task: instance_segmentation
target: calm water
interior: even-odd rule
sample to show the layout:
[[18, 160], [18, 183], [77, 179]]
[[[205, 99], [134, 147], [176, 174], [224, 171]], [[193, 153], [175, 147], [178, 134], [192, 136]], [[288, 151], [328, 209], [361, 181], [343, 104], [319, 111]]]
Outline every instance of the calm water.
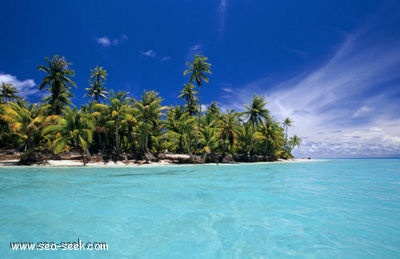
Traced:
[[[260, 258], [265, 257], [366, 258], [394, 258], [400, 256], [400, 159], [380, 160], [376, 159], [366, 160], [336, 160], [301, 163], [278, 163], [243, 165], [222, 165], [116, 168], [0, 168], [0, 258], [105, 257], [124, 258]], [[53, 242], [76, 242], [78, 238], [84, 242], [106, 241], [109, 246], [109, 251], [12, 251], [9, 241]]]

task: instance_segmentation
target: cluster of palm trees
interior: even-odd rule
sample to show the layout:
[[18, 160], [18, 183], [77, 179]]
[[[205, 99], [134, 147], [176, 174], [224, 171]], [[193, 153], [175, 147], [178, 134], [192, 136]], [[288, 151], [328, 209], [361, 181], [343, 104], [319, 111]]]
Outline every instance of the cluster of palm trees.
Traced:
[[183, 104], [171, 107], [162, 106], [162, 99], [156, 91], [144, 91], [141, 97], [137, 100], [128, 96], [126, 92], [106, 91], [107, 72], [104, 68], [97, 66], [91, 70], [89, 87], [85, 88], [89, 102], [78, 109], [71, 103], [72, 87], [77, 87], [72, 79], [74, 72], [65, 58], [55, 55], [51, 59], [46, 58], [47, 65], [40, 65], [38, 70], [46, 73], [39, 87], [40, 90], [45, 89], [50, 93], [39, 103], [31, 104], [19, 97], [17, 88], [12, 85], [2, 82], [0, 92], [0, 148], [5, 149], [17, 149], [23, 152], [27, 160], [32, 159], [32, 154], [47, 154], [54, 155], [64, 152], [76, 151], [81, 153], [87, 160], [94, 154], [100, 154], [105, 159], [117, 160], [130, 158], [156, 160], [158, 155], [167, 152], [189, 155], [192, 162], [217, 162], [228, 156], [233, 160], [247, 161], [274, 160], [281, 158], [290, 158], [292, 149], [301, 144], [301, 139], [295, 135], [289, 138], [287, 129], [294, 123], [288, 118], [282, 123], [274, 120], [266, 107], [266, 103], [263, 97], [254, 95], [250, 105], [246, 105], [244, 113], [231, 110], [223, 112], [214, 101], [203, 112], [200, 100], [200, 87], [209, 81], [208, 75], [212, 73], [206, 56], [195, 55], [193, 62], [187, 62], [188, 69], [182, 74], [189, 75], [189, 81], [185, 84], [178, 97], [183, 100]]

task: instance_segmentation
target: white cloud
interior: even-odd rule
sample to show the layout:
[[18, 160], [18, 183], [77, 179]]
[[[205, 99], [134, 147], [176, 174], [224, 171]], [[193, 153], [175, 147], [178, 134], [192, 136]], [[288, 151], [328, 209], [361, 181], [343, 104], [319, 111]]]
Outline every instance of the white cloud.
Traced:
[[380, 42], [378, 37], [374, 40], [365, 40], [371, 33], [366, 27], [353, 35], [349, 35], [334, 55], [323, 65], [309, 72], [277, 84], [268, 90], [264, 90], [265, 85], [269, 78], [263, 78], [247, 84], [240, 90], [233, 92], [235, 97], [227, 100], [232, 108], [240, 110], [243, 106], [243, 99], [249, 102], [253, 93], [264, 95], [273, 116], [280, 121], [288, 116], [295, 121], [295, 127], [289, 129], [289, 134], [297, 134], [303, 138], [303, 145], [300, 150], [295, 152], [300, 156], [326, 157], [335, 156], [385, 156], [393, 154], [400, 155], [400, 114], [398, 110], [400, 91], [399, 83], [400, 53], [400, 36], [396, 41]]
[[219, 5], [219, 16], [220, 20], [219, 23], [219, 32], [222, 34], [224, 32], [225, 28], [226, 14], [226, 10], [228, 5], [228, 1], [226, 0], [220, 0]]
[[365, 106], [360, 107], [353, 115], [354, 118], [362, 117], [364, 116], [368, 116], [373, 110], [374, 109], [370, 107], [363, 105]]
[[153, 50], [148, 50], [146, 51], [142, 51], [139, 53], [143, 56], [151, 58], [155, 58], [156, 56], [156, 52]]
[[97, 42], [104, 47], [109, 47], [111, 44], [111, 42], [109, 38], [105, 36], [103, 37], [97, 38]]
[[171, 57], [169, 56], [165, 56], [160, 60], [163, 62], [171, 60]]
[[201, 52], [202, 48], [203, 48], [202, 44], [198, 43], [199, 44], [194, 44], [196, 45], [191, 46], [190, 51], [195, 52]]
[[233, 89], [229, 87], [223, 87], [222, 90], [227, 93], [232, 93], [233, 91]]
[[17, 79], [17, 77], [13, 75], [7, 74], [0, 72], [0, 83], [4, 82], [5, 83], [11, 84], [17, 88], [19, 92], [18, 94], [22, 97], [27, 97], [31, 95], [37, 94], [39, 91], [35, 86], [36, 86], [36, 84], [33, 79], [29, 79], [21, 80]]
[[109, 36], [105, 36], [97, 38], [96, 40], [101, 46], [106, 47], [114, 46], [119, 45], [119, 44], [128, 40], [128, 36], [125, 34], [124, 34], [118, 38], [111, 39]]

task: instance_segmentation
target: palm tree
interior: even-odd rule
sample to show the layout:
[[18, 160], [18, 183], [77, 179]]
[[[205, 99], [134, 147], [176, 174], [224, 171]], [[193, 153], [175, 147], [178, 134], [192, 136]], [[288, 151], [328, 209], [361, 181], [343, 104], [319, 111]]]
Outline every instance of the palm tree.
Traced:
[[95, 68], [91, 70], [90, 81], [90, 87], [84, 89], [88, 92], [85, 96], [92, 98], [97, 102], [101, 99], [106, 99], [106, 97], [108, 93], [103, 85], [106, 81], [107, 73], [108, 72], [101, 67], [97, 66]]
[[166, 134], [167, 139], [169, 139], [171, 143], [168, 149], [178, 153], [183, 153], [184, 151], [184, 146], [181, 129], [181, 124], [184, 113], [187, 115], [189, 112], [185, 110], [182, 106], [178, 105], [174, 107], [170, 107], [167, 112], [165, 121], [164, 122], [164, 126], [166, 130], [165, 136]]
[[[216, 117], [215, 119], [213, 119], [207, 123], [203, 123], [204, 126], [200, 128], [200, 137], [199, 141], [203, 150], [201, 150], [204, 155], [203, 161], [205, 162], [207, 158], [208, 155], [214, 156], [214, 150], [218, 147], [220, 136], [220, 129], [218, 126], [218, 121]], [[203, 120], [207, 120], [207, 116], [205, 116]]]
[[302, 143], [302, 142], [301, 138], [296, 135], [295, 135], [291, 137], [288, 142], [289, 154], [290, 154], [294, 147], [295, 148], [297, 145], [297, 148], [298, 146], [299, 148]]
[[1, 103], [5, 103], [9, 101], [22, 100], [20, 99], [22, 98], [17, 95], [18, 91], [18, 89], [14, 86], [13, 85], [8, 83], [2, 82], [1, 86], [0, 95], [1, 100], [0, 101]]
[[[92, 114], [98, 122], [102, 122], [96, 126], [98, 126], [97, 129], [104, 133], [106, 131], [113, 132], [114, 136], [108, 139], [114, 139], [114, 146], [117, 158], [119, 157], [120, 151], [120, 135], [121, 127], [129, 124], [131, 127], [136, 124], [136, 120], [133, 113], [133, 107], [131, 107], [130, 102], [131, 101], [126, 92], [119, 91], [115, 94], [112, 90], [111, 92], [110, 105], [96, 103], [94, 106], [94, 113]], [[105, 118], [105, 121], [102, 119]]]
[[196, 118], [192, 116], [186, 111], [184, 112], [181, 106], [177, 106], [168, 110], [167, 116], [165, 124], [165, 128], [167, 129], [167, 134], [166, 132], [167, 137], [173, 140], [174, 143], [178, 138], [178, 151], [182, 151], [184, 145], [185, 146], [187, 154], [189, 154], [191, 161], [194, 162], [194, 159], [192, 149], [192, 141], [196, 133], [193, 129], [196, 122]]
[[285, 140], [284, 147], [287, 147], [288, 141], [288, 127], [292, 127], [293, 125], [293, 121], [288, 117], [283, 121], [283, 125], [285, 129]]
[[236, 129], [239, 123], [238, 124], [237, 114], [232, 110], [228, 110], [226, 113], [221, 116], [221, 121], [220, 119], [221, 127], [221, 138], [223, 142], [223, 153], [225, 153], [228, 149], [232, 152], [233, 147], [235, 144], [235, 140], [237, 140], [237, 136]]
[[238, 140], [236, 145], [236, 149], [237, 149], [239, 153], [248, 155], [248, 154], [252, 147], [253, 139], [253, 135], [254, 135], [251, 127], [250, 124], [246, 123], [239, 126], [236, 131], [237, 133], [237, 138]]
[[263, 97], [261, 96], [254, 95], [252, 100], [251, 101], [251, 105], [245, 105], [246, 109], [245, 113], [243, 114], [248, 116], [248, 121], [246, 122], [251, 124], [253, 128], [254, 131], [255, 127], [255, 126], [259, 125], [262, 121], [267, 119], [269, 116], [269, 110], [265, 108], [266, 104], [267, 104]]
[[[44, 137], [48, 138], [49, 140], [50, 149], [56, 154], [66, 149], [72, 148], [81, 151], [84, 158], [85, 154], [90, 160], [90, 153], [88, 147], [92, 140], [93, 133], [95, 128], [93, 120], [86, 114], [83, 114], [75, 108], [71, 109], [68, 105], [65, 109], [63, 117], [59, 117], [56, 124], [51, 124], [44, 128], [42, 133]], [[86, 160], [83, 158], [84, 164], [86, 164]]]
[[212, 74], [210, 69], [211, 65], [211, 64], [207, 62], [208, 58], [202, 55], [195, 55], [192, 63], [188, 62], [186, 62], [188, 69], [184, 71], [183, 75], [185, 76], [190, 73], [190, 83], [196, 82], [199, 89], [198, 91], [199, 93], [199, 116], [200, 118], [201, 111], [200, 90], [200, 86], [201, 88], [203, 82], [208, 83], [209, 79], [206, 74]]
[[218, 106], [217, 102], [213, 101], [208, 107], [207, 114], [211, 115], [213, 117], [219, 117], [221, 113], [220, 108]]
[[50, 93], [50, 95], [44, 98], [44, 101], [49, 103], [50, 107], [49, 114], [54, 115], [58, 115], [62, 114], [63, 108], [67, 105], [71, 103], [70, 98], [72, 97], [71, 86], [76, 86], [70, 77], [74, 76], [74, 72], [69, 67], [72, 63], [67, 62], [65, 58], [55, 55], [52, 59], [46, 58], [47, 66], [41, 65], [38, 67], [39, 71], [43, 71], [48, 74], [44, 78], [42, 82], [39, 86], [39, 89], [42, 90], [46, 86], [48, 86], [47, 89]]
[[185, 100], [186, 104], [186, 109], [189, 113], [192, 116], [196, 114], [197, 114], [198, 111], [196, 93], [197, 95], [197, 91], [194, 88], [196, 87], [191, 83], [187, 83], [183, 85], [185, 86], [184, 87], [180, 92], [179, 98]]
[[255, 134], [255, 139], [260, 140], [259, 145], [260, 150], [262, 150], [263, 156], [269, 160], [275, 160], [281, 155], [282, 151], [282, 146], [284, 141], [283, 136], [283, 130], [277, 122], [270, 119], [258, 126], [258, 130]]
[[20, 147], [23, 147], [24, 152], [35, 148], [35, 144], [38, 144], [40, 135], [40, 131], [42, 123], [44, 117], [40, 112], [44, 109], [40, 109], [37, 105], [31, 105], [27, 107], [17, 103], [11, 102], [7, 104], [0, 104], [0, 108], [1, 112], [0, 119], [8, 124], [10, 134], [17, 137], [16, 141]]
[[162, 107], [161, 104], [162, 99], [159, 96], [157, 92], [152, 90], [150, 91], [145, 91], [143, 92], [141, 100], [135, 103], [137, 111], [137, 116], [139, 128], [141, 139], [140, 145], [141, 151], [145, 153], [150, 149], [151, 145], [149, 141], [154, 134], [161, 126], [161, 119], [162, 111], [167, 107]]
[[265, 121], [269, 119], [269, 110], [265, 107], [267, 103], [264, 99], [264, 97], [260, 96], [254, 95], [250, 106], [246, 105], [245, 104], [246, 110], [243, 114], [248, 116], [248, 118], [247, 123], [251, 125], [252, 127], [252, 136], [250, 146], [251, 156], [253, 155], [254, 151], [253, 135], [255, 132], [255, 127], [259, 125]]

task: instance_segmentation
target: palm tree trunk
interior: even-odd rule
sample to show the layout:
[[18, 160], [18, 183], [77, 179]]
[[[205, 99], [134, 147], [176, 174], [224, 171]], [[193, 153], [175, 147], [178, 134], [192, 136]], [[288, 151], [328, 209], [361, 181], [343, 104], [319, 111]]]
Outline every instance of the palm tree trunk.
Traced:
[[117, 121], [116, 126], [115, 136], [116, 150], [117, 154], [119, 154], [119, 137], [118, 132], [119, 128], [119, 124]]
[[189, 145], [187, 140], [185, 136], [183, 136], [183, 138], [187, 151], [188, 155], [189, 154], [191, 162], [193, 163], [194, 161], [193, 154], [191, 153]]
[[288, 133], [287, 135], [288, 127], [286, 124], [285, 129], [285, 148], [287, 147]]
[[264, 158], [266, 158], [267, 156], [267, 154], [268, 142], [266, 139], [265, 143], [264, 150], [263, 154], [264, 152], [263, 156], [264, 154]]

